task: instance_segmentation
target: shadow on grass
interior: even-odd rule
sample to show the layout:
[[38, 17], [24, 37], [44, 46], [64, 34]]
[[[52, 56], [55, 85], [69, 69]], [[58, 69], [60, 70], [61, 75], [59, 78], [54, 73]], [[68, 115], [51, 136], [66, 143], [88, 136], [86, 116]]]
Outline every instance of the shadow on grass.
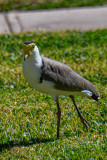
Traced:
[[35, 144], [45, 143], [50, 142], [54, 142], [52, 141], [56, 140], [51, 138], [51, 139], [40, 138], [42, 139], [38, 138], [36, 139], [32, 138], [32, 139], [28, 141], [26, 140], [25, 140], [18, 142], [14, 141], [10, 141], [6, 143], [2, 144], [0, 144], [0, 152], [1, 152], [5, 149], [11, 149], [13, 147], [28, 146]]

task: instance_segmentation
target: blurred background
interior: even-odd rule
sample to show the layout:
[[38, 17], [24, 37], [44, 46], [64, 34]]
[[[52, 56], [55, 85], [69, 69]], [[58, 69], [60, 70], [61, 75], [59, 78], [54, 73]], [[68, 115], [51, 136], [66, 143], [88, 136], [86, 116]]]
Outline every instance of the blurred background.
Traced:
[[90, 6], [107, 5], [107, 0], [0, 0], [0, 11], [4, 11], [15, 10], [13, 9], [17, 10], [21, 10], [23, 11], [27, 10], [44, 9], [62, 8], [70, 7], [74, 7], [89, 6]]

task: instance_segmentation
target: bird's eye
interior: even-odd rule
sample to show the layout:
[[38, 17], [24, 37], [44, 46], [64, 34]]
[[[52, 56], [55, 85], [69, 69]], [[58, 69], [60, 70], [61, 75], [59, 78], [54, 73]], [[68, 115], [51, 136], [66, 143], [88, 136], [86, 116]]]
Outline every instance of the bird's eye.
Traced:
[[34, 49], [34, 46], [33, 47]]

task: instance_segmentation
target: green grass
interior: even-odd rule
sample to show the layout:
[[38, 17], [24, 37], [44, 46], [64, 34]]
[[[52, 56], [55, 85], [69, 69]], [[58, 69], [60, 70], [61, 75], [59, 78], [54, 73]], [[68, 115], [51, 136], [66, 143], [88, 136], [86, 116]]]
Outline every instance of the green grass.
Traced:
[[53, 1], [49, 0], [31, 0], [27, 1], [23, 0], [4, 0], [6, 1], [1, 0], [0, 3], [0, 11], [8, 11], [13, 9], [20, 10], [28, 10], [43, 9], [50, 9], [57, 8], [72, 7], [90, 6], [106, 5], [107, 4], [107, 0], [78, 0], [80, 1], [74, 0], [51, 0]]
[[[106, 159], [107, 146], [106, 141], [106, 111], [107, 96], [106, 92], [107, 76], [106, 64], [107, 56], [107, 29], [90, 32], [69, 32], [71, 31], [53, 33], [49, 32], [39, 32], [8, 35], [0, 35], [0, 159], [4, 160], [9, 159], [15, 160], [18, 159], [55, 159], [71, 159], [75, 160], [79, 159], [86, 160], [102, 160]], [[32, 40], [36, 42], [40, 50], [40, 53], [50, 58], [58, 60], [70, 66], [82, 76], [86, 78], [94, 84], [101, 94], [101, 98], [99, 102], [92, 101], [87, 98], [76, 97], [76, 100], [81, 112], [90, 123], [92, 127], [87, 130], [83, 126], [71, 101], [67, 96], [60, 97], [60, 104], [62, 113], [60, 131], [60, 139], [56, 140], [57, 110], [56, 105], [50, 96], [38, 92], [34, 90], [29, 86], [24, 77], [22, 71], [22, 56], [23, 58], [22, 43], [27, 40]]]

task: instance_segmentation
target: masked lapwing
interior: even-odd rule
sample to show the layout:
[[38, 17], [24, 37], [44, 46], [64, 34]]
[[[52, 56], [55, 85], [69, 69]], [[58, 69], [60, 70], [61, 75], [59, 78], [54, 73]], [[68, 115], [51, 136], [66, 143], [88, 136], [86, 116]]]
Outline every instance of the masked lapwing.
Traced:
[[98, 100], [100, 95], [98, 91], [95, 88], [93, 84], [79, 75], [69, 67], [66, 65], [58, 61], [54, 60], [41, 56], [40, 56], [38, 47], [37, 46], [33, 41], [27, 41], [23, 43], [24, 56], [23, 61], [23, 72], [26, 79], [31, 86], [38, 91], [44, 93], [48, 94], [52, 96], [57, 105], [58, 112], [57, 114], [58, 118], [57, 123], [57, 138], [59, 138], [59, 130], [60, 122], [61, 112], [59, 104], [59, 96], [62, 95], [68, 95], [72, 100], [80, 118], [83, 123], [86, 127], [90, 126], [89, 122], [82, 116], [79, 110], [75, 101], [74, 96], [81, 96], [88, 97], [97, 101]]

